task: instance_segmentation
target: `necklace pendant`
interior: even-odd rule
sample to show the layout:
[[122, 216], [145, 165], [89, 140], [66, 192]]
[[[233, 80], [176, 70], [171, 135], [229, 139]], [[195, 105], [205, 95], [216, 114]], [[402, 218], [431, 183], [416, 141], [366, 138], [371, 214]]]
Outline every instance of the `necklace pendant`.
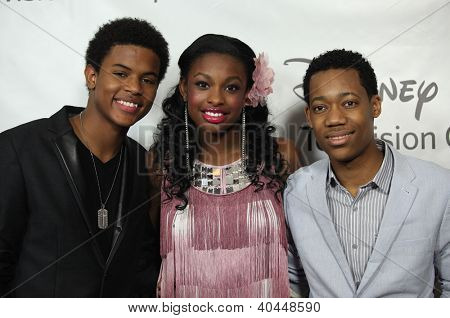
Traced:
[[108, 210], [107, 210], [103, 207], [98, 210], [98, 225], [99, 229], [106, 229], [108, 226]]

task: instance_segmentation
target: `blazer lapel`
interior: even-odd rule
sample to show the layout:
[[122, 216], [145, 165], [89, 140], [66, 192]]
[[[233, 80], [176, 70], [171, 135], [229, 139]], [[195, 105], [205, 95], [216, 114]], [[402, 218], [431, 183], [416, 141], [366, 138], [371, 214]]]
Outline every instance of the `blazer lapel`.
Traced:
[[127, 182], [129, 178], [130, 174], [129, 159], [128, 161], [130, 148], [128, 146], [128, 140], [127, 140], [125, 149], [124, 154], [122, 170], [121, 177], [120, 194], [118, 206], [117, 219], [114, 229], [112, 247], [110, 253], [106, 262], [106, 269], [110, 266], [112, 260], [122, 240], [126, 228], [127, 220], [127, 216], [125, 215], [127, 211], [127, 190], [128, 186]]
[[307, 184], [307, 204], [311, 207], [314, 218], [331, 252], [343, 273], [351, 290], [355, 292], [355, 285], [351, 271], [336, 231], [335, 226], [332, 220], [327, 203], [326, 194], [326, 182], [328, 167], [328, 160], [324, 160], [323, 166], [318, 168], [314, 175], [312, 177], [311, 175], [312, 181]]
[[90, 243], [93, 248], [97, 260], [100, 266], [104, 268], [105, 261], [98, 244], [96, 240], [92, 238], [95, 233], [91, 226], [85, 207], [85, 182], [80, 163], [76, 145], [77, 143], [77, 139], [68, 121], [67, 105], [63, 110], [54, 115], [54, 128], [58, 134], [56, 138], [53, 141], [55, 147], [56, 153], [78, 206], [78, 207], [88, 231], [91, 241]]
[[418, 191], [417, 187], [411, 183], [415, 176], [412, 170], [405, 159], [401, 155], [391, 148], [394, 158], [394, 171], [391, 183], [389, 198], [388, 198], [375, 245], [369, 260], [358, 291], [359, 295], [367, 288], [369, 284], [374, 278], [380, 267], [386, 259], [386, 257], [393, 243], [396, 239], [409, 213]]

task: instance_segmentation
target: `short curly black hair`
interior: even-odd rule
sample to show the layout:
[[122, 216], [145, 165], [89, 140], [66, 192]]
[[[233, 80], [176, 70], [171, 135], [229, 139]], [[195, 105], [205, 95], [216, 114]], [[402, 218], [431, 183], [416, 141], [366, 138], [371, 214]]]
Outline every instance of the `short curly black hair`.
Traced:
[[378, 95], [377, 81], [375, 73], [370, 63], [360, 53], [343, 49], [337, 49], [330, 51], [328, 51], [314, 58], [311, 62], [307, 70], [303, 80], [304, 99], [309, 106], [310, 84], [311, 77], [318, 72], [333, 69], [353, 69], [358, 72], [361, 84], [365, 89], [369, 98], [375, 95]]
[[168, 44], [160, 32], [151, 24], [144, 20], [133, 18], [119, 18], [121, 19], [112, 20], [101, 26], [94, 36], [89, 42], [85, 57], [86, 65], [92, 65], [97, 72], [98, 72], [105, 57], [114, 45], [134, 45], [150, 49], [159, 57], [160, 63], [159, 82], [163, 79], [166, 73], [169, 62], [169, 55]]

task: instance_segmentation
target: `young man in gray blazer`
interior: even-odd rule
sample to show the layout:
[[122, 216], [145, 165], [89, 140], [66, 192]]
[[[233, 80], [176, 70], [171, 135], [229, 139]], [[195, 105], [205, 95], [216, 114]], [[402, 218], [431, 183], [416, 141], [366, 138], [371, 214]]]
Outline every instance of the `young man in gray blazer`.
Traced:
[[378, 94], [376, 76], [369, 62], [358, 53], [344, 50], [333, 50], [325, 53], [313, 59], [304, 78], [304, 93], [307, 106], [305, 110], [307, 119], [314, 132], [319, 145], [329, 157], [299, 170], [289, 177], [285, 197], [285, 210], [291, 236], [289, 272], [293, 290], [302, 285], [300, 274], [304, 269], [312, 297], [433, 297], [436, 273], [439, 280], [442, 296], [450, 297], [450, 171], [437, 165], [400, 154], [390, 144], [374, 138], [373, 122], [381, 114], [381, 100]]

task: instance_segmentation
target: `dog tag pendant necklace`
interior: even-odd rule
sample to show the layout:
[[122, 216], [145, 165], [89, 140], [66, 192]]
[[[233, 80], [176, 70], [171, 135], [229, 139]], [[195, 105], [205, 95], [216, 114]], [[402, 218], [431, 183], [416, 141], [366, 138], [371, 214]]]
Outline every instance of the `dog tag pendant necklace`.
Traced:
[[108, 226], [108, 211], [106, 208], [106, 204], [111, 194], [114, 187], [120, 166], [123, 150], [123, 145], [120, 151], [119, 159], [111, 187], [105, 200], [103, 202], [100, 183], [93, 154], [90, 148], [84, 133], [84, 128], [83, 124], [82, 117], [83, 112], [80, 112], [79, 116], [80, 120], [81, 131], [85, 140], [88, 149], [90, 153], [91, 158], [94, 168], [98, 189], [100, 204], [100, 208], [97, 212], [97, 223], [99, 229], [106, 229]]

